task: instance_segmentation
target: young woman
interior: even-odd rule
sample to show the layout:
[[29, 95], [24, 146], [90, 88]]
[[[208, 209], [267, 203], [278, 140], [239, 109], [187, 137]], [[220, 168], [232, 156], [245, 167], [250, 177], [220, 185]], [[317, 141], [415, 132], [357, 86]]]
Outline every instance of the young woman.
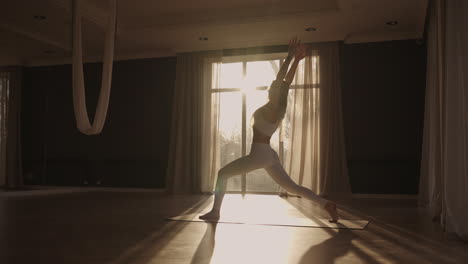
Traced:
[[[308, 199], [318, 204], [327, 211], [331, 218], [330, 222], [337, 222], [338, 216], [335, 203], [326, 200], [317, 195], [309, 189], [296, 184], [288, 175], [280, 163], [278, 155], [270, 146], [270, 139], [272, 135], [278, 127], [285, 114], [287, 105], [288, 91], [294, 77], [298, 64], [306, 55], [306, 46], [300, 43], [297, 38], [293, 38], [289, 44], [288, 54], [269, 90], [269, 101], [254, 112], [253, 117], [253, 140], [250, 154], [233, 161], [219, 170], [215, 191], [214, 205], [211, 211], [199, 217], [204, 220], [213, 219], [219, 219], [220, 215], [220, 210], [226, 189], [228, 178], [262, 168], [266, 170], [273, 180], [287, 191]], [[288, 67], [294, 55], [294, 60], [288, 72]]]

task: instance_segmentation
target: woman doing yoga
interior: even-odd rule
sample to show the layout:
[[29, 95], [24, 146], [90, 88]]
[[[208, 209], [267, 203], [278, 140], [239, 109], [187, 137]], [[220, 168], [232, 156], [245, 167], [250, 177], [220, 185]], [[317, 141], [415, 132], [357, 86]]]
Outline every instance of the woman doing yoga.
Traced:
[[[204, 220], [215, 219], [219, 219], [221, 206], [227, 186], [227, 181], [230, 177], [246, 173], [257, 169], [264, 168], [276, 183], [287, 191], [308, 199], [316, 203], [326, 210], [331, 218], [330, 222], [337, 222], [338, 216], [335, 203], [328, 201], [317, 195], [309, 189], [296, 184], [288, 175], [281, 164], [278, 155], [270, 146], [270, 139], [272, 135], [278, 127], [286, 112], [288, 92], [290, 86], [293, 80], [298, 64], [306, 55], [306, 46], [298, 41], [295, 37], [289, 42], [288, 54], [269, 90], [269, 101], [254, 112], [253, 117], [253, 140], [250, 154], [233, 161], [219, 170], [215, 191], [215, 195], [213, 207], [211, 211], [199, 217]], [[289, 65], [294, 56], [294, 60], [288, 72]]]

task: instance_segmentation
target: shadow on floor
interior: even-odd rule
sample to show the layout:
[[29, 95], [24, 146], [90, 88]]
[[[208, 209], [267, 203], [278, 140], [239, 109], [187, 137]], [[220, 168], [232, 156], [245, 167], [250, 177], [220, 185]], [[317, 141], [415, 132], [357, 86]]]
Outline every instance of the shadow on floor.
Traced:
[[[314, 263], [327, 264], [331, 264], [335, 263], [336, 259], [345, 255], [351, 250], [352, 244], [352, 240], [357, 237], [351, 230], [345, 229], [338, 229], [337, 228], [338, 232], [332, 234], [332, 237], [320, 243], [309, 248], [303, 255], [300, 260], [298, 264], [307, 264]], [[366, 262], [369, 263], [379, 263], [377, 262]]]
[[201, 241], [200, 242], [194, 255], [191, 262], [193, 264], [209, 264], [213, 255], [213, 253], [215, 246], [215, 239], [216, 233], [217, 223], [210, 223], [206, 222], [207, 227], [206, 231]]

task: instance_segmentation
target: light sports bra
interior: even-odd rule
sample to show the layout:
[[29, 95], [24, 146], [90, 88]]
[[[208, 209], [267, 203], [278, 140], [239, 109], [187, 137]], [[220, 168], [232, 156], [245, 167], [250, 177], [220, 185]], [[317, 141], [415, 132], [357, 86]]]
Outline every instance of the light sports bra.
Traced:
[[[281, 121], [281, 119], [276, 122], [270, 122], [266, 120], [265, 119], [262, 115], [261, 111], [258, 111], [263, 108], [259, 108], [259, 109], [255, 111], [252, 117], [252, 127], [257, 130], [259, 131], [266, 136], [272, 137], [271, 136], [275, 132], [279, 125]], [[274, 80], [271, 85], [270, 90], [273, 90], [286, 91], [287, 93], [288, 89], [289, 83], [286, 82], [282, 80]], [[284, 115], [284, 111], [287, 109], [283, 109], [283, 113]]]
[[267, 136], [272, 136], [278, 127], [281, 120], [280, 120], [276, 122], [270, 122], [264, 119], [261, 112], [258, 110], [256, 111], [255, 111], [252, 117], [253, 121], [252, 127], [257, 130], [261, 132], [263, 134]]

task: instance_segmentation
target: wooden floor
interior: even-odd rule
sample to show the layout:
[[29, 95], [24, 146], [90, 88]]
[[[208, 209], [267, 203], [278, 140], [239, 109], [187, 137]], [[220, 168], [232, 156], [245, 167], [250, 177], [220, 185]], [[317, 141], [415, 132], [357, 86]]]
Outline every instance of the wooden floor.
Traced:
[[[295, 264], [316, 263], [320, 264], [335, 263], [468, 263], [468, 244], [443, 234], [437, 224], [432, 223], [422, 210], [418, 210], [414, 200], [376, 200], [364, 199], [341, 202], [340, 212], [346, 218], [371, 220], [370, 224], [363, 230], [228, 224], [211, 224], [196, 222], [165, 221], [165, 218], [181, 214], [206, 211], [212, 201], [212, 196], [169, 196], [153, 192], [122, 192], [98, 190], [75, 190], [70, 192], [57, 190], [52, 192], [42, 191], [27, 191], [19, 193], [0, 193], [0, 264], [31, 263], [100, 263], [172, 264], [185, 263], [237, 263], [291, 263]], [[276, 214], [306, 215], [319, 218], [322, 212], [306, 200], [299, 198], [281, 198], [269, 195], [248, 195], [244, 197], [229, 194], [223, 208], [225, 213]]]

